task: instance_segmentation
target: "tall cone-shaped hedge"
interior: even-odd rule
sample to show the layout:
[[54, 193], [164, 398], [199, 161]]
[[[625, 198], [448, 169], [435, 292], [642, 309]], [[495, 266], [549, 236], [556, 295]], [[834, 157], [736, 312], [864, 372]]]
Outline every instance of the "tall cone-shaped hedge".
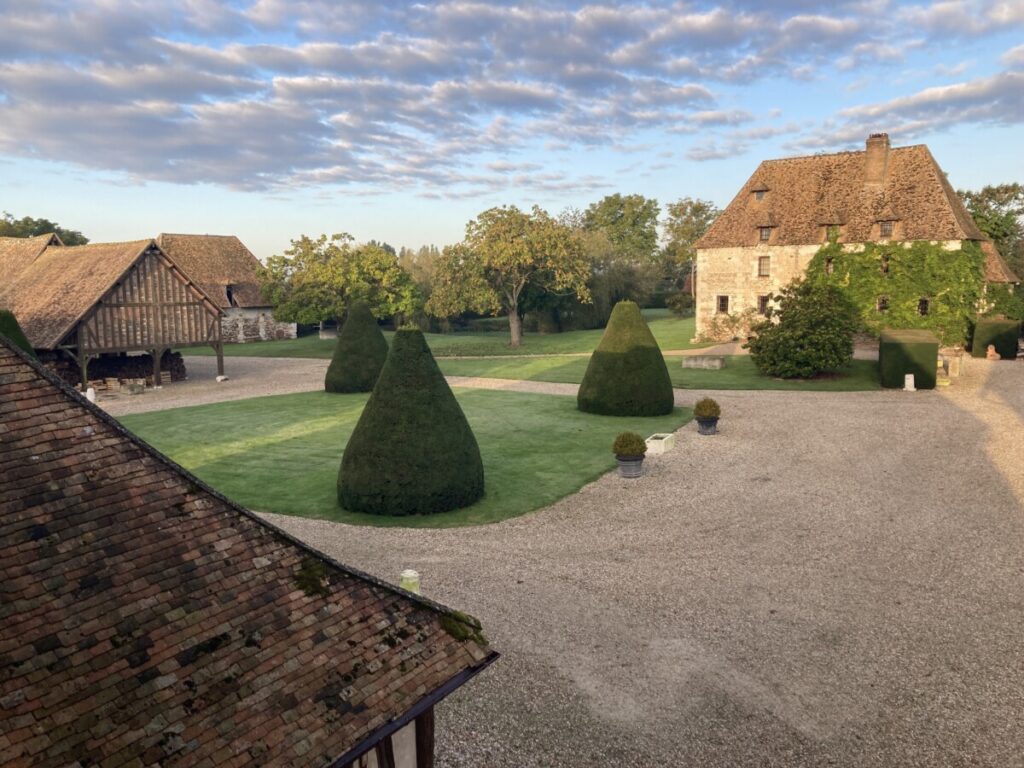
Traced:
[[667, 367], [658, 345], [644, 319], [637, 304], [630, 301], [616, 303], [600, 342], [591, 359], [577, 395], [578, 410], [595, 414], [622, 416], [654, 416], [671, 413], [674, 403], [673, 390]]
[[399, 330], [394, 337], [389, 354], [371, 395], [345, 449], [338, 477], [338, 501], [346, 510], [381, 515], [401, 515], [437, 513], [469, 505], [484, 494], [484, 473], [479, 447], [462, 410], [437, 365], [420, 330]]
[[373, 389], [388, 354], [388, 344], [368, 306], [358, 301], [350, 307], [347, 318], [339, 332], [331, 362], [325, 376], [325, 391], [338, 393], [368, 392]]
[[14, 314], [8, 310], [4, 309], [0, 309], [0, 335], [7, 337], [16, 346], [28, 353], [31, 357], [35, 357], [35, 353], [30, 343], [21, 328]]

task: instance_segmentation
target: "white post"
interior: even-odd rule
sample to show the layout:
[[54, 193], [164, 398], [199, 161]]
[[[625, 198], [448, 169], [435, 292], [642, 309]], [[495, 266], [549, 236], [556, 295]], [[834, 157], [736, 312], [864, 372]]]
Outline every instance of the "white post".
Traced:
[[94, 403], [96, 402], [96, 393], [94, 388], [90, 387], [86, 391], [86, 398], [89, 402]]

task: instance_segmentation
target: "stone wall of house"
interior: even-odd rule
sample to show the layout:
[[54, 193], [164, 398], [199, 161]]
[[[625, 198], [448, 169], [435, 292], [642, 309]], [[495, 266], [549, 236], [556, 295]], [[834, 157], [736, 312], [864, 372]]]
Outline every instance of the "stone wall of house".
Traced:
[[[811, 260], [821, 247], [822, 243], [802, 245], [762, 245], [698, 250], [697, 254], [695, 315], [697, 337], [727, 341], [734, 335], [729, 329], [742, 326], [736, 335], [743, 336], [743, 327], [752, 319], [757, 319], [759, 297], [778, 291], [796, 278], [802, 278]], [[729, 318], [722, 317], [717, 309], [719, 296], [729, 296]], [[759, 276], [759, 258], [769, 256], [769, 276]], [[941, 241], [946, 250], [958, 250], [961, 246], [961, 241]], [[846, 250], [863, 250], [863, 243], [844, 244]]]
[[295, 323], [286, 323], [275, 321], [269, 309], [259, 308], [231, 308], [225, 310], [225, 315], [222, 320], [222, 336], [225, 343], [243, 343], [255, 341], [297, 338], [297, 327]]
[[[765, 245], [697, 250], [695, 318], [697, 337], [714, 337], [715, 319], [718, 314], [718, 296], [729, 297], [729, 316], [757, 315], [759, 297], [776, 292], [797, 277], [802, 277], [810, 261], [820, 248], [820, 244], [806, 245]], [[760, 257], [769, 257], [768, 277], [759, 276]]]

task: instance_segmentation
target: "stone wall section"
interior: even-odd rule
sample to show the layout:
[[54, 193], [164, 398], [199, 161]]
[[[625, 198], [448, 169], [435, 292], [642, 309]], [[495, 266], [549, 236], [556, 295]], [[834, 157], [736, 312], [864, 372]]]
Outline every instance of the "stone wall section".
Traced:
[[295, 323], [285, 323], [274, 320], [270, 310], [263, 308], [226, 308], [222, 322], [222, 336], [225, 343], [246, 343], [248, 342], [297, 338], [297, 327]]

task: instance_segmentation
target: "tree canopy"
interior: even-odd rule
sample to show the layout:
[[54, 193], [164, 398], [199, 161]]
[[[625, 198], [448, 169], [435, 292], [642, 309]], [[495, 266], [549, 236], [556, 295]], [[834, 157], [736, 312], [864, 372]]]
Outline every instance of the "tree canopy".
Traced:
[[484, 314], [506, 313], [509, 319], [511, 346], [518, 347], [522, 342], [521, 301], [526, 288], [576, 295], [580, 300], [590, 300], [586, 282], [590, 274], [578, 235], [535, 205], [529, 214], [513, 206], [489, 208], [467, 224], [465, 240], [458, 245], [446, 247], [435, 264], [433, 290], [427, 310], [438, 317], [448, 317], [468, 311]]
[[19, 237], [26, 238], [51, 233], [56, 233], [64, 244], [69, 246], [87, 244], [90, 240], [79, 231], [67, 229], [54, 222], [44, 218], [34, 218], [26, 216], [16, 220], [11, 213], [5, 212], [0, 217], [0, 237]]
[[1024, 201], [1024, 187], [1019, 182], [985, 186], [979, 191], [958, 190], [958, 193], [980, 229], [991, 238], [1001, 254], [1018, 277], [1024, 277]]
[[639, 194], [625, 195], [616, 193], [590, 205], [583, 214], [583, 225], [587, 230], [604, 232], [619, 255], [634, 262], [648, 261], [654, 258], [657, 248], [657, 226], [660, 209], [657, 201]]
[[340, 320], [353, 301], [364, 301], [377, 317], [412, 314], [418, 306], [419, 294], [415, 282], [400, 266], [396, 257], [378, 244], [355, 245], [350, 235], [343, 233], [310, 238], [304, 235], [294, 241], [284, 254], [271, 256], [261, 274], [264, 298], [273, 304], [275, 318], [282, 321], [314, 324], [329, 320]]
[[667, 217], [664, 223], [664, 245], [661, 253], [665, 277], [679, 288], [696, 257], [694, 244], [708, 229], [720, 213], [719, 209], [710, 201], [686, 197], [667, 205]]

